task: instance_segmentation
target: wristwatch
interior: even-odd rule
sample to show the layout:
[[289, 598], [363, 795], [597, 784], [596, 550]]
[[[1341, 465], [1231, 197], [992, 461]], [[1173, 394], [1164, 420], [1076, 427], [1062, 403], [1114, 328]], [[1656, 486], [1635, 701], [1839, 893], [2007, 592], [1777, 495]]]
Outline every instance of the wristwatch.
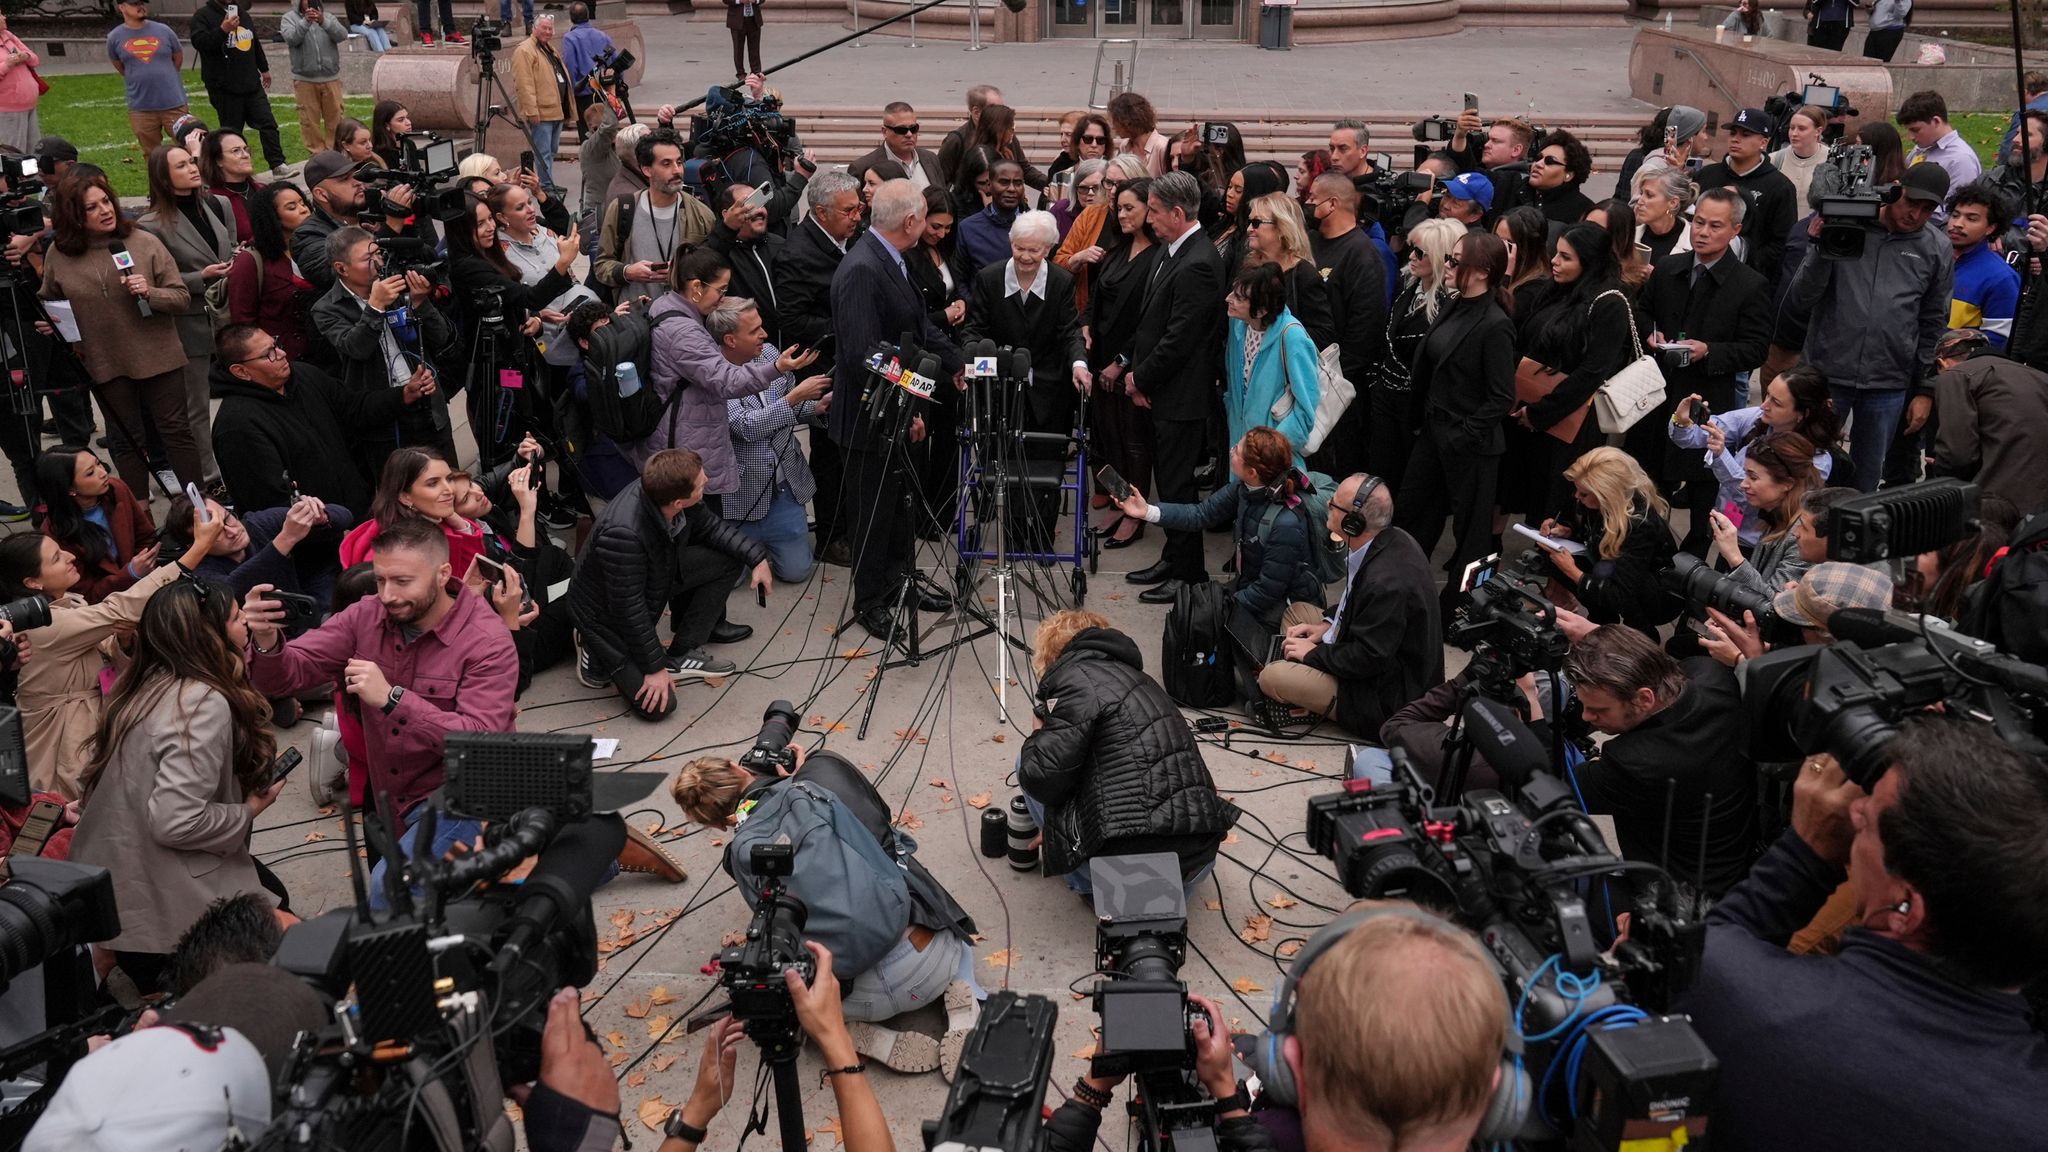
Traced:
[[663, 1128], [664, 1137], [670, 1139], [679, 1139], [692, 1144], [700, 1144], [706, 1139], [708, 1134], [706, 1129], [689, 1125], [684, 1119], [684, 1111], [680, 1106], [672, 1111]]
[[387, 700], [382, 707], [383, 714], [390, 715], [401, 701], [406, 691], [404, 687], [399, 685], [394, 685], [390, 688]]
[[1238, 1080], [1234, 1094], [1227, 1097], [1220, 1097], [1215, 1102], [1217, 1115], [1236, 1111], [1249, 1111], [1251, 1106], [1251, 1097], [1247, 1086], [1244, 1081]]

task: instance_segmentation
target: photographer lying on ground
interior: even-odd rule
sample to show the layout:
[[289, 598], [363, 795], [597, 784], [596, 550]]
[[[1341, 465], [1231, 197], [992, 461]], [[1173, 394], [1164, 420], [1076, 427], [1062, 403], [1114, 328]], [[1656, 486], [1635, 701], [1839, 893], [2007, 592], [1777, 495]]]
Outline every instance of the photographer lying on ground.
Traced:
[[[708, 827], [737, 829], [727, 844], [724, 866], [752, 908], [762, 885], [748, 864], [752, 844], [778, 842], [798, 845], [787, 890], [809, 909], [804, 936], [833, 950], [840, 978], [849, 981], [844, 1007], [858, 1051], [900, 1072], [927, 1072], [940, 1067], [949, 1081], [982, 994], [972, 979], [971, 919], [915, 856], [916, 842], [891, 823], [893, 811], [858, 767], [832, 751], [809, 755], [788, 740], [797, 718], [785, 701], [772, 704], [761, 738], [742, 762], [708, 757], [686, 763], [671, 783], [671, 796], [690, 819]], [[943, 1038], [879, 1025], [944, 998], [948, 1028]]]
[[1189, 726], [1163, 688], [1145, 673], [1137, 644], [1097, 613], [1066, 609], [1046, 618], [1037, 632], [1032, 660], [1041, 700], [1033, 709], [1034, 729], [1020, 751], [1017, 776], [1041, 832], [1044, 875], [1065, 875], [1068, 887], [1088, 899], [1091, 893], [1088, 865], [1090, 858], [1170, 851], [1180, 859], [1184, 886], [1192, 887], [1213, 869], [1219, 844], [1239, 816], [1237, 808], [1219, 796]]
[[[2043, 1100], [2048, 1100], [2048, 1047], [2017, 990], [2048, 973], [2048, 770], [2002, 743], [1985, 723], [1923, 716], [1906, 721], [1888, 749], [1892, 765], [1867, 796], [1826, 754], [1808, 758], [1795, 785], [1792, 826], [1711, 913], [1699, 980], [1679, 1005], [1722, 1063], [1714, 1119], [1716, 1146], [1794, 1148], [1809, 1152], [2029, 1147], [2038, 1145]], [[1785, 945], [1820, 909], [1846, 876], [1856, 895], [1857, 920], [1834, 957], [1793, 955]]]

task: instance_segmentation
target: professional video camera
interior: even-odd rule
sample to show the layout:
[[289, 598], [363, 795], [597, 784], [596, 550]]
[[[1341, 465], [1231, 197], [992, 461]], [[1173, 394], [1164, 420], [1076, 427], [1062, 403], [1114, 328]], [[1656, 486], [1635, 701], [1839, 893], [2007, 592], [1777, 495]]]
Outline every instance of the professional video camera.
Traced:
[[505, 28], [504, 22], [493, 21], [481, 15], [473, 25], [469, 34], [469, 51], [472, 56], [486, 56], [503, 51], [503, 35]]
[[759, 152], [776, 171], [783, 169], [787, 160], [801, 151], [795, 119], [782, 115], [782, 101], [771, 93], [754, 102], [744, 100], [744, 85], [715, 86], [708, 92], [703, 114], [691, 116], [690, 156], [701, 159], [718, 159], [745, 148]]
[[417, 272], [432, 278], [441, 267], [441, 261], [430, 242], [416, 237], [376, 237], [371, 241], [377, 250], [378, 269], [382, 276], [403, 275], [409, 272]]
[[1775, 150], [1787, 144], [1787, 126], [1791, 116], [1802, 107], [1813, 106], [1826, 111], [1828, 119], [1822, 130], [1822, 141], [1831, 147], [1843, 139], [1846, 128], [1846, 118], [1858, 116], [1858, 110], [1850, 104], [1840, 89], [1829, 84], [1818, 73], [1809, 73], [1809, 82], [1799, 90], [1770, 97], [1765, 101], [1764, 110], [1776, 125], [1768, 148]]
[[1816, 245], [1822, 258], [1833, 260], [1853, 260], [1862, 256], [1869, 230], [1876, 226], [1882, 208], [1898, 198], [1898, 189], [1894, 186], [1879, 188], [1874, 185], [1874, 154], [1868, 145], [1838, 143], [1830, 149], [1824, 165], [1837, 173], [1838, 193], [1821, 197], [1816, 207], [1822, 222]]
[[787, 891], [783, 881], [793, 874], [795, 847], [788, 844], [755, 844], [750, 851], [750, 868], [765, 882], [743, 944], [723, 949], [719, 957], [720, 983], [729, 993], [731, 1014], [747, 1025], [750, 1037], [767, 1047], [765, 1037], [794, 1044], [799, 1025], [783, 973], [795, 969], [808, 985], [816, 973], [814, 960], [801, 941], [809, 910], [802, 901]]
[[1429, 173], [1418, 171], [1394, 173], [1389, 162], [1376, 164], [1373, 176], [1363, 190], [1361, 216], [1368, 214], [1376, 221], [1402, 222], [1410, 209], [1436, 186], [1436, 178]]
[[[390, 911], [372, 914], [362, 872], [350, 870], [357, 902], [289, 929], [274, 961], [336, 1001], [335, 1024], [301, 1036], [281, 1076], [273, 1126], [257, 1146], [265, 1148], [405, 1148], [408, 1129], [445, 1150], [509, 1146], [512, 1136], [503, 1105], [503, 1086], [536, 1078], [546, 1003], [557, 988], [587, 984], [596, 972], [597, 941], [589, 903], [624, 843], [622, 822], [586, 819], [593, 807], [589, 739], [535, 734], [452, 735], [443, 809], [430, 807], [417, 820], [415, 855], [404, 858], [392, 827], [377, 813], [366, 814], [365, 832], [389, 866], [383, 883]], [[483, 849], [455, 860], [436, 858], [430, 849], [444, 814], [487, 820]], [[537, 853], [532, 869], [521, 883], [504, 884], [506, 873]], [[355, 860], [355, 830], [344, 812], [349, 861]]]
[[790, 746], [796, 729], [800, 723], [798, 713], [793, 703], [784, 699], [773, 700], [764, 713], [762, 726], [753, 745], [737, 762], [744, 768], [758, 774], [774, 774], [778, 768], [794, 771], [797, 758]]
[[1186, 909], [1179, 859], [1169, 852], [1094, 858], [1089, 863], [1097, 916], [1096, 967], [1101, 977], [1093, 991], [1093, 1006], [1100, 1020], [1100, 1040], [1091, 1062], [1091, 1077], [1131, 1076], [1134, 1081], [1133, 1116], [1139, 1126], [1139, 1146], [1149, 1152], [1185, 1147], [1175, 1133], [1213, 1128], [1215, 1108], [1195, 1077], [1191, 1006], [1178, 972], [1187, 952]]
[[46, 229], [43, 206], [37, 198], [44, 192], [45, 186], [39, 175], [38, 162], [34, 157], [10, 156], [0, 157], [0, 177], [5, 179], [8, 188], [0, 196], [0, 229], [11, 235], [39, 235]]
[[1451, 139], [1457, 128], [1456, 119], [1441, 116], [1425, 117], [1413, 125], [1411, 131], [1414, 140], [1421, 143], [1447, 142]]
[[1445, 641], [1472, 654], [1469, 671], [1485, 696], [1502, 701], [1517, 695], [1512, 683], [1527, 672], [1541, 670], [1554, 672], [1561, 668], [1570, 643], [1556, 626], [1556, 607], [1543, 593], [1549, 577], [1539, 553], [1533, 549], [1504, 567], [1499, 553], [1468, 566], [1460, 585], [1470, 596], [1446, 628]]
[[[1884, 750], [1905, 715], [1941, 705], [1951, 715], [1990, 722], [2007, 742], [2035, 756], [2048, 755], [2048, 670], [1999, 651], [1992, 643], [1965, 636], [1924, 615], [1842, 608], [1826, 621], [1834, 644], [1780, 649], [1742, 663], [1738, 670], [1751, 723], [1753, 758], [1763, 762], [1784, 761], [1823, 751], [1832, 753], [1850, 778], [1869, 790], [1889, 767]], [[1970, 531], [1979, 499], [1978, 488], [1951, 477], [1862, 496], [1830, 508], [1829, 560], [1859, 563], [1910, 557], [1940, 548]]]
[[[89, 1035], [125, 1031], [134, 1023], [118, 1005], [95, 1008], [98, 998], [91, 962], [81, 945], [111, 940], [122, 931], [110, 874], [105, 868], [27, 855], [0, 858], [0, 994], [0, 1040], [8, 1044], [0, 1053], [0, 1147], [18, 1147], [73, 1063], [87, 1055]], [[18, 723], [12, 739], [19, 741]]]
[[601, 90], [613, 92], [622, 97], [629, 91], [625, 76], [638, 61], [631, 51], [614, 46], [607, 48], [593, 57], [591, 75]]
[[1006, 990], [991, 993], [982, 1008], [977, 1025], [966, 1041], [940, 1118], [922, 1125], [926, 1152], [1042, 1152], [1043, 1099], [1052, 1069], [1057, 1004], [1040, 995], [1021, 995]]
[[1608, 925], [1619, 888], [1587, 889], [1617, 872], [1663, 869], [1621, 861], [1574, 799], [1572, 785], [1549, 769], [1543, 748], [1504, 705], [1479, 699], [1466, 704], [1462, 722], [1503, 781], [1504, 791], [1474, 790], [1445, 806], [1416, 772], [1405, 751], [1394, 749], [1392, 784], [1350, 781], [1345, 791], [1311, 798], [1306, 832], [1311, 848], [1332, 861], [1347, 893], [1364, 899], [1405, 899], [1440, 912], [1474, 934], [1499, 968], [1526, 1046], [1521, 1058], [1540, 1091], [1517, 1105], [1520, 1140], [1569, 1138], [1574, 1149], [1619, 1149], [1625, 1127], [1631, 1139], [1664, 1139], [1682, 1127], [1696, 1141], [1703, 1133], [1718, 1066], [1684, 1017], [1660, 1016], [1695, 977], [1705, 940], [1704, 925], [1666, 876], [1637, 887], [1628, 937], [1603, 956], [1587, 901], [1598, 899]]

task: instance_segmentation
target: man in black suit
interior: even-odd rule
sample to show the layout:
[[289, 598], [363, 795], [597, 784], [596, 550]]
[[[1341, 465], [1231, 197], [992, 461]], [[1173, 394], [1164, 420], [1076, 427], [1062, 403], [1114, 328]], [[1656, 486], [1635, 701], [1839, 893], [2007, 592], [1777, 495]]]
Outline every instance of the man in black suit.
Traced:
[[1293, 603], [1283, 613], [1282, 659], [1267, 664], [1259, 673], [1259, 688], [1267, 698], [1309, 710], [1371, 740], [1393, 713], [1443, 679], [1443, 653], [1438, 596], [1428, 557], [1410, 535], [1392, 525], [1394, 509], [1390, 490], [1377, 478], [1354, 473], [1339, 485], [1330, 502], [1326, 527], [1347, 546], [1348, 579], [1337, 608], [1326, 617], [1321, 606]]
[[766, 205], [748, 206], [747, 200], [756, 191], [748, 185], [734, 183], [721, 192], [722, 202], [716, 205], [722, 216], [705, 243], [707, 247], [725, 257], [731, 269], [731, 284], [727, 294], [753, 300], [770, 340], [780, 348], [779, 299], [776, 266], [785, 240], [770, 231]]
[[[1030, 353], [1031, 382], [1013, 397], [1003, 418], [1009, 430], [1068, 434], [1078, 399], [1092, 383], [1080, 328], [1072, 275], [1048, 259], [1059, 244], [1058, 222], [1048, 211], [1020, 213], [1010, 231], [1011, 259], [986, 266], [977, 275], [962, 334], [968, 345], [983, 339]], [[1033, 488], [1033, 507], [1016, 509], [1024, 518], [1012, 523], [1012, 549], [1034, 551], [1048, 549], [1061, 504], [1057, 488]], [[1063, 443], [1032, 443], [1025, 446], [1024, 457], [1057, 465], [1066, 457]]]
[[[939, 387], [957, 387], [962, 365], [960, 349], [929, 322], [922, 298], [911, 282], [903, 254], [921, 239], [925, 215], [923, 194], [905, 179], [880, 184], [871, 198], [871, 229], [849, 249], [831, 283], [830, 300], [835, 336], [834, 383], [830, 434], [846, 454], [845, 472], [854, 514], [849, 541], [853, 552], [854, 606], [859, 623], [877, 638], [891, 635], [894, 596], [911, 553], [915, 520], [904, 503], [910, 487], [900, 444], [866, 423], [862, 394], [873, 379], [865, 360], [877, 344], [895, 345], [907, 331], [918, 351], [939, 359]], [[927, 432], [922, 414], [910, 419], [907, 439], [920, 442]], [[951, 606], [946, 597], [922, 596], [918, 606], [936, 612]]]
[[[1125, 390], [1137, 406], [1151, 410], [1155, 432], [1155, 503], [1195, 503], [1198, 498], [1194, 475], [1205, 450], [1205, 425], [1220, 362], [1223, 327], [1224, 265], [1219, 253], [1200, 228], [1201, 187], [1192, 175], [1174, 171], [1152, 181], [1148, 201], [1148, 220], [1163, 247], [1146, 288]], [[1139, 598], [1150, 603], [1171, 603], [1180, 583], [1207, 581], [1201, 533], [1168, 531], [1159, 562], [1125, 576], [1129, 583], [1151, 586]]]
[[1642, 296], [1643, 309], [1651, 323], [1650, 343], [1666, 346], [1657, 355], [1666, 380], [1666, 399], [1657, 411], [1630, 428], [1624, 447], [1667, 492], [1669, 482], [1685, 481], [1692, 524], [1682, 548], [1702, 556], [1709, 541], [1707, 514], [1715, 502], [1717, 485], [1706, 470], [1700, 451], [1679, 449], [1669, 441], [1668, 424], [1676, 405], [1698, 397], [1716, 414], [1744, 406], [1737, 373], [1759, 366], [1767, 351], [1773, 323], [1769, 283], [1757, 270], [1732, 257], [1731, 242], [1741, 232], [1747, 207], [1738, 192], [1712, 186], [1700, 195], [1691, 225], [1692, 251], [1669, 255], [1657, 264]]
[[978, 123], [982, 109], [989, 104], [1004, 104], [1002, 91], [994, 85], [982, 84], [970, 87], [966, 94], [968, 119], [945, 136], [939, 151], [938, 158], [942, 174], [948, 185], [956, 180], [967, 143]]
[[858, 182], [864, 183], [866, 172], [885, 159], [894, 161], [902, 167], [913, 185], [921, 192], [930, 187], [944, 187], [946, 183], [937, 154], [918, 145], [921, 129], [915, 109], [907, 102], [893, 101], [884, 108], [882, 144], [852, 162], [846, 171]]
[[[774, 264], [777, 325], [771, 329], [778, 347], [816, 347], [834, 330], [831, 291], [834, 276], [859, 227], [862, 211], [858, 180], [844, 173], [825, 171], [809, 181], [804, 193], [809, 212], [790, 232]], [[813, 439], [811, 465], [822, 496], [814, 504], [817, 553], [827, 563], [845, 566], [852, 562], [844, 537], [842, 512], [847, 495], [839, 447], [824, 436]]]

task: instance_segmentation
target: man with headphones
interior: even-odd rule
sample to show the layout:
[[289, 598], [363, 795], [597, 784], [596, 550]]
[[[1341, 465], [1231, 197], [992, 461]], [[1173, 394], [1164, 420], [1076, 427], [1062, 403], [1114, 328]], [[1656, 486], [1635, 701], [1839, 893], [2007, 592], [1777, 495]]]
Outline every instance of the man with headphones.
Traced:
[[1283, 613], [1278, 655], [1259, 672], [1259, 688], [1267, 698], [1329, 718], [1353, 732], [1371, 737], [1394, 712], [1444, 678], [1438, 595], [1426, 552], [1405, 531], [1391, 527], [1394, 511], [1391, 493], [1379, 478], [1355, 473], [1340, 484], [1329, 505], [1326, 527], [1348, 550], [1346, 587], [1336, 608], [1327, 618], [1319, 606], [1294, 602]]

